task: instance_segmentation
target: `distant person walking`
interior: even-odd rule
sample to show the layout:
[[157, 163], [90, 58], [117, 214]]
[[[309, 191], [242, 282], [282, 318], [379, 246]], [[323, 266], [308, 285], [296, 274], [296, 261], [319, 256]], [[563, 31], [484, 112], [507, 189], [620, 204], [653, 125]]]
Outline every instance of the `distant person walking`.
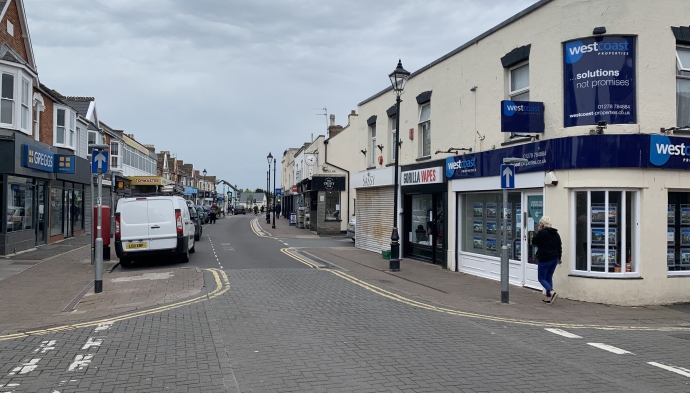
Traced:
[[545, 290], [545, 297], [541, 302], [552, 304], [554, 303], [558, 295], [553, 286], [552, 278], [557, 266], [561, 264], [562, 252], [562, 242], [557, 230], [552, 227], [550, 216], [544, 216], [540, 219], [537, 231], [532, 240], [532, 245], [538, 247], [536, 254], [538, 265], [538, 279]]
[[281, 206], [278, 202], [275, 207], [275, 213], [276, 219], [279, 219], [281, 210]]
[[217, 205], [213, 204], [211, 207], [210, 212], [211, 212], [210, 223], [215, 224], [216, 222], [218, 211]]

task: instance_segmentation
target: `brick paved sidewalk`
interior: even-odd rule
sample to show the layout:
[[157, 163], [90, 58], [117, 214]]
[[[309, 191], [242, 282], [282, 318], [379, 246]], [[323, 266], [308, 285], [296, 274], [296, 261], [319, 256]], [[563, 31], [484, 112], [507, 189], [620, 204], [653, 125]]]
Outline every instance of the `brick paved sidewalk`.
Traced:
[[445, 270], [438, 266], [409, 259], [401, 260], [401, 271], [396, 273], [388, 272], [389, 261], [382, 259], [380, 254], [350, 247], [341, 248], [312, 248], [299, 250], [346, 269], [355, 276], [378, 286], [402, 293], [411, 298], [441, 305], [458, 310], [480, 314], [509, 318], [556, 323], [638, 326], [690, 326], [690, 305], [664, 306], [624, 307], [574, 301], [562, 298], [552, 305], [541, 303], [542, 292], [514, 286], [510, 287], [510, 305], [500, 303], [500, 282], [461, 273]]
[[199, 294], [204, 284], [203, 273], [198, 269], [178, 264], [164, 265], [162, 269], [150, 270], [117, 270], [113, 273], [108, 273], [109, 269], [118, 261], [115, 257], [109, 262], [104, 262], [103, 293], [93, 294], [94, 267], [90, 264], [90, 249], [88, 245], [40, 262], [12, 276], [0, 281], [0, 334], [9, 334], [34, 329], [96, 319], [171, 302]]
[[302, 238], [306, 239], [313, 238], [320, 238], [317, 234], [306, 229], [300, 229], [295, 226], [289, 226], [289, 220], [282, 217], [275, 220], [276, 228], [272, 228], [273, 218], [271, 214], [271, 224], [266, 224], [266, 216], [264, 211], [264, 214], [259, 214], [258, 218], [258, 222], [262, 229], [273, 237], [282, 238]]

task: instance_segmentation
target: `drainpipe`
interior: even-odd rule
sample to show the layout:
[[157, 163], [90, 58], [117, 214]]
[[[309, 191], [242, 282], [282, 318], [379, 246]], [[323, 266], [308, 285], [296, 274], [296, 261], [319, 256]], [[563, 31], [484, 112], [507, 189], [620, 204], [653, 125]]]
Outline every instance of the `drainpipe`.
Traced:
[[328, 140], [324, 140], [325, 150], [325, 158], [324, 163], [328, 165], [332, 166], [343, 171], [347, 173], [347, 199], [348, 203], [347, 212], [347, 222], [349, 222], [350, 218], [349, 202], [350, 196], [350, 189], [349, 185], [350, 181], [350, 172], [347, 170], [336, 165], [332, 164], [328, 162]]

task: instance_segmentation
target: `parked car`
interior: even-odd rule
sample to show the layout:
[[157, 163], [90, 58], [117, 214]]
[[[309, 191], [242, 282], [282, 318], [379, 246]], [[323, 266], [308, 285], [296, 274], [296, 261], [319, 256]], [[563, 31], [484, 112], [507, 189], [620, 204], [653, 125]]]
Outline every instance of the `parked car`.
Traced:
[[353, 218], [349, 221], [347, 228], [347, 237], [351, 238], [353, 242], [354, 240], [355, 242], [356, 223], [356, 220], [357, 219]]
[[201, 206], [205, 213], [205, 223], [210, 223], [211, 214], [209, 206]]
[[195, 243], [194, 239], [195, 227], [185, 200], [178, 196], [153, 196], [151, 197], [139, 197], [123, 198], [118, 201], [115, 217], [115, 250], [122, 267], [129, 267], [133, 261], [142, 258], [161, 256], [172, 256], [184, 263], [189, 262], [189, 255], [195, 252]]
[[241, 214], [246, 215], [246, 210], [244, 206], [239, 205], [235, 207], [234, 214], [236, 215]]
[[198, 206], [195, 206], [196, 209], [200, 219], [200, 221], [202, 224], [206, 224], [207, 222], [207, 216], [206, 212], [203, 208], [203, 207], [196, 205]]
[[190, 217], [194, 223], [195, 227], [194, 238], [195, 241], [199, 241], [201, 238], [203, 230], [201, 219], [196, 209], [196, 206], [190, 201], [186, 201], [188, 209], [189, 209]]

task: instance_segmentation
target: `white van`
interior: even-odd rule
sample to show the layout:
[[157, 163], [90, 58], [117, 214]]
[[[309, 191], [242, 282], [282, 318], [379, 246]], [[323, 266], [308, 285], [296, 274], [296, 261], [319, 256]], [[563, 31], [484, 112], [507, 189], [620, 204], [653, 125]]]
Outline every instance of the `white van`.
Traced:
[[132, 260], [157, 256], [175, 256], [182, 262], [189, 262], [189, 254], [195, 252], [195, 245], [194, 238], [195, 228], [184, 199], [178, 196], [152, 196], [150, 197], [141, 197], [123, 198], [118, 201], [115, 217], [116, 221], [115, 234], [115, 249], [122, 267], [127, 267], [131, 265]]

